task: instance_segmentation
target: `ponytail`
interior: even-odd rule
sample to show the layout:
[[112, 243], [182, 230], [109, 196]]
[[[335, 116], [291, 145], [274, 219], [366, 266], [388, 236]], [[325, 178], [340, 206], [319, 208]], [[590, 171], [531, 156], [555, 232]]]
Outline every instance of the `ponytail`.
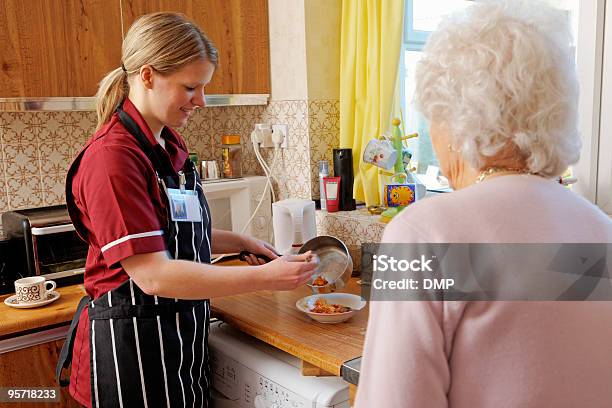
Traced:
[[98, 130], [109, 121], [118, 105], [122, 102], [127, 95], [128, 91], [127, 78], [127, 74], [122, 67], [119, 67], [107, 74], [100, 83], [96, 96], [96, 107], [98, 123], [97, 124], [96, 130]]
[[214, 45], [195, 23], [187, 19], [183, 14], [159, 12], [141, 16], [132, 24], [123, 41], [122, 47], [121, 66], [110, 72], [100, 82], [98, 91], [96, 95], [96, 106], [98, 122], [96, 131], [109, 121], [117, 107], [129, 94], [128, 75], [137, 73], [143, 65], [148, 64], [161, 74], [171, 74], [191, 62], [197, 60], [210, 61], [216, 68], [218, 60], [218, 52]]

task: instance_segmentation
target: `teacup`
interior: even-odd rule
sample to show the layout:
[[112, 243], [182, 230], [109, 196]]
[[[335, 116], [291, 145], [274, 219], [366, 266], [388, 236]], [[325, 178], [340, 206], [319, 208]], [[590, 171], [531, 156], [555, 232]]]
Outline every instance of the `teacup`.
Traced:
[[388, 170], [391, 169], [394, 165], [397, 159], [397, 152], [389, 141], [385, 140], [371, 139], [364, 149], [363, 157], [363, 161]]
[[[47, 299], [47, 292], [53, 291], [56, 287], [56, 283], [50, 280], [46, 281], [44, 277], [40, 276], [33, 277], [28, 277], [19, 279], [14, 282], [18, 303], [32, 303], [41, 301]], [[47, 285], [51, 285], [51, 287], [47, 289]]]

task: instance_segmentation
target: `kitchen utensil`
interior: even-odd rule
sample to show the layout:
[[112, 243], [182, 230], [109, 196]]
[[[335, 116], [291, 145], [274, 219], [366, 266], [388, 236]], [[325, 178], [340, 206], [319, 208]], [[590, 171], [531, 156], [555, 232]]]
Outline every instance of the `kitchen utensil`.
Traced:
[[316, 229], [315, 206], [314, 201], [302, 199], [285, 199], [272, 204], [273, 220], [273, 225], [275, 241], [275, 246], [278, 252], [283, 255], [293, 253], [297, 248], [301, 247], [303, 243], [316, 236]]
[[[264, 255], [258, 254], [254, 254], [248, 251], [241, 251], [239, 254], [239, 259], [246, 262], [247, 258], [251, 255], [255, 255], [256, 257], [261, 259], [265, 261], [267, 263], [271, 261], [272, 260], [268, 257]], [[276, 255], [281, 256], [281, 255], [277, 253]]]
[[211, 160], [207, 161], [202, 159], [201, 166], [201, 175], [200, 175], [202, 180], [209, 180], [218, 179], [219, 175], [217, 163], [215, 160]]
[[[343, 322], [349, 319], [358, 311], [365, 307], [366, 301], [359, 296], [353, 294], [343, 293], [331, 293], [327, 294], [320, 294], [308, 296], [301, 299], [296, 302], [296, 308], [308, 315], [312, 319], [321, 323], [338, 323]], [[348, 307], [352, 310], [347, 312], [330, 314], [322, 313], [315, 313], [310, 310], [314, 307], [316, 301], [321, 298], [325, 299], [329, 304], [337, 304]]]
[[[318, 236], [310, 240], [303, 245], [297, 253], [300, 254], [310, 251], [318, 256], [319, 260], [319, 265], [316, 270], [311, 279], [307, 284], [315, 294], [335, 292], [345, 287], [351, 277], [353, 268], [353, 262], [346, 246], [342, 241], [335, 237], [329, 236]], [[323, 277], [328, 283], [322, 286], [316, 286], [311, 283], [319, 276]]]

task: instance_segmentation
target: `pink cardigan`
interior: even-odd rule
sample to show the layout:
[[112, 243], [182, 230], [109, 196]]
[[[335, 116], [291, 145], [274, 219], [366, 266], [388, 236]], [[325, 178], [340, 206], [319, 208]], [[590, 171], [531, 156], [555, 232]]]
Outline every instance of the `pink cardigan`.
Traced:
[[[372, 302], [356, 402], [356, 408], [437, 407], [468, 408], [612, 407], [612, 302]], [[513, 175], [494, 178], [453, 193], [426, 199], [409, 207], [387, 226], [382, 242], [518, 242], [612, 242], [612, 220], [596, 207], [577, 195], [555, 183], [535, 176]]]

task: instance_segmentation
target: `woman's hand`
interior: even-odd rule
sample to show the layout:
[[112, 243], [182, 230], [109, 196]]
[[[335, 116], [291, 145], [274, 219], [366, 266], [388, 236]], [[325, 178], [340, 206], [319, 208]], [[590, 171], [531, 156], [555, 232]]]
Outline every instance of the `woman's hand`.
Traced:
[[309, 251], [300, 255], [288, 255], [278, 258], [273, 261], [261, 266], [262, 270], [265, 275], [266, 282], [269, 282], [269, 289], [278, 290], [292, 290], [308, 282], [318, 265], [319, 265], [319, 259]]
[[251, 254], [244, 259], [251, 265], [262, 265], [266, 263], [264, 259], [256, 257], [258, 255], [263, 255], [272, 260], [276, 259], [279, 257], [274, 247], [268, 243], [264, 241], [245, 235], [241, 236], [243, 249]]

